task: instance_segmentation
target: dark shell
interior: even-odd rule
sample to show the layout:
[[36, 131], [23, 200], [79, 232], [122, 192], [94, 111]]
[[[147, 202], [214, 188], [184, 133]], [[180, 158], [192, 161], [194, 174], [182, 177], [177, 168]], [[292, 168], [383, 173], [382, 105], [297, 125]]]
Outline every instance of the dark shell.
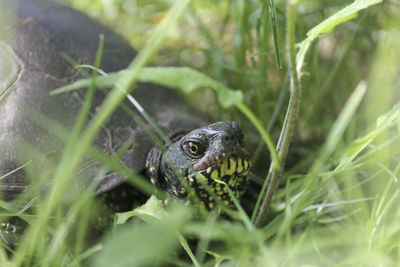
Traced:
[[[100, 68], [108, 73], [126, 68], [137, 53], [123, 38], [79, 12], [61, 4], [43, 0], [0, 0], [2, 23], [7, 22], [7, 26], [0, 29], [0, 177], [5, 174], [28, 162], [31, 167], [23, 169], [1, 180], [0, 187], [4, 199], [12, 199], [28, 185], [26, 171], [30, 168], [40, 169], [47, 162], [56, 160], [63, 150], [64, 142], [55, 136], [53, 132], [41, 123], [38, 114], [45, 115], [47, 119], [58, 122], [68, 133], [72, 128], [87, 90], [80, 90], [55, 96], [49, 96], [50, 91], [81, 78], [80, 73], [64, 58], [63, 53], [69, 56], [79, 64], [93, 64], [98, 47], [100, 34], [104, 34], [104, 49]], [[204, 121], [189, 107], [178, 93], [174, 90], [150, 84], [139, 84], [135, 90], [133, 95], [168, 135], [181, 131], [187, 131], [204, 125]], [[138, 173], [144, 169], [146, 156], [153, 144], [147, 135], [126, 112], [119, 108], [114, 113], [102, 130], [95, 141], [96, 146], [109, 155], [113, 155], [128, 139], [132, 140], [132, 145], [121, 158], [122, 163]], [[112, 173], [105, 176], [96, 192], [107, 191], [122, 182], [124, 178]], [[89, 117], [94, 114], [104, 98], [104, 94], [98, 91], [95, 95]], [[93, 175], [85, 175], [83, 185], [93, 180]], [[99, 169], [100, 163], [91, 164], [93, 170]], [[128, 102], [125, 103], [134, 110]]]

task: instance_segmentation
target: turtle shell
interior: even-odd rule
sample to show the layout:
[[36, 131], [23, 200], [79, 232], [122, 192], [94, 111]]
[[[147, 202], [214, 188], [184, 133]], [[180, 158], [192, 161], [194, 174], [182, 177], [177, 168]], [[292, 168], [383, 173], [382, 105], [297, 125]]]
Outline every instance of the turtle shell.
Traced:
[[[78, 113], [85, 99], [86, 90], [79, 90], [54, 96], [49, 95], [50, 91], [82, 78], [80, 72], [66, 60], [66, 54], [78, 64], [94, 64], [99, 42], [99, 35], [104, 34], [104, 46], [100, 68], [108, 73], [126, 68], [137, 53], [123, 38], [104, 26], [94, 21], [85, 15], [65, 5], [45, 0], [0, 0], [1, 23], [7, 25], [0, 28], [0, 177], [7, 174], [0, 182], [0, 189], [3, 199], [12, 200], [21, 192], [26, 190], [32, 180], [37, 178], [32, 170], [41, 170], [49, 162], [56, 162], [65, 147], [65, 139], [59, 137], [54, 130], [60, 126], [66, 134], [73, 128]], [[171, 136], [178, 132], [186, 132], [205, 124], [204, 120], [189, 106], [177, 91], [152, 84], [138, 84], [133, 95], [166, 134]], [[146, 133], [121, 106], [113, 114], [104, 126], [94, 142], [97, 147], [109, 155], [115, 155], [124, 144], [131, 141], [131, 145], [120, 158], [122, 163], [136, 172], [144, 171], [147, 153], [154, 144]], [[107, 173], [102, 177], [97, 189], [97, 193], [107, 191], [123, 182], [125, 178], [113, 173]], [[84, 185], [90, 184], [97, 170], [101, 169], [101, 163], [90, 161], [90, 171], [78, 177]], [[105, 97], [105, 93], [97, 90], [93, 99], [88, 120], [95, 114]], [[130, 103], [126, 102], [125, 106], [134, 110]], [[14, 171], [28, 162], [27, 167]]]

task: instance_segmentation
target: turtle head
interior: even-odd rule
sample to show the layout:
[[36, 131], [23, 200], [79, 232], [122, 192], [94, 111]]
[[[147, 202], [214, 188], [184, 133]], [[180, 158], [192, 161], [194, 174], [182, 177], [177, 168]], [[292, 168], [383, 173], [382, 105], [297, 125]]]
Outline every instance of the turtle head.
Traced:
[[[174, 197], [179, 198], [183, 198], [187, 197], [187, 192], [181, 181], [185, 179], [207, 209], [212, 209], [215, 205], [214, 195], [227, 207], [234, 205], [225, 185], [220, 183], [219, 180], [225, 182], [233, 192], [236, 198], [240, 198], [245, 190], [247, 182], [247, 175], [251, 164], [248, 158], [249, 154], [246, 149], [243, 142], [243, 135], [239, 125], [234, 122], [218, 122], [208, 126], [196, 129], [184, 135], [180, 135], [173, 139], [173, 147], [166, 147], [163, 153], [158, 147], [152, 148], [148, 155], [146, 164], [147, 174], [149, 175], [151, 182]], [[213, 196], [207, 192], [205, 184], [214, 192]]]

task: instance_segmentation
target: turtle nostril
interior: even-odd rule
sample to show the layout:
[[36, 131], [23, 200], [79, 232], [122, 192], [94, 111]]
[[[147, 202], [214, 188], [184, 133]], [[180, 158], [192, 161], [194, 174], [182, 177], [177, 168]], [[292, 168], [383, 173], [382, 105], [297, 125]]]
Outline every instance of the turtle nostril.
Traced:
[[222, 143], [227, 147], [235, 147], [238, 145], [242, 145], [243, 141], [243, 135], [240, 127], [238, 123], [234, 122], [232, 122], [229, 126], [225, 128], [222, 134], [221, 139]]

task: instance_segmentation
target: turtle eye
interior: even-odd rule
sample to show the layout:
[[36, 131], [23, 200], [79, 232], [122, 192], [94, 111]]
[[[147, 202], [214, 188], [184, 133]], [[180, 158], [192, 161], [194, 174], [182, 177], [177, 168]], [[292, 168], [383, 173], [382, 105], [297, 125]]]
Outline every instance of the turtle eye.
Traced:
[[206, 150], [204, 145], [201, 144], [196, 142], [190, 141], [184, 145], [185, 151], [191, 156], [197, 156], [202, 155], [205, 151]]
[[190, 153], [196, 155], [198, 153], [198, 149], [199, 149], [197, 144], [191, 143], [189, 146]]

